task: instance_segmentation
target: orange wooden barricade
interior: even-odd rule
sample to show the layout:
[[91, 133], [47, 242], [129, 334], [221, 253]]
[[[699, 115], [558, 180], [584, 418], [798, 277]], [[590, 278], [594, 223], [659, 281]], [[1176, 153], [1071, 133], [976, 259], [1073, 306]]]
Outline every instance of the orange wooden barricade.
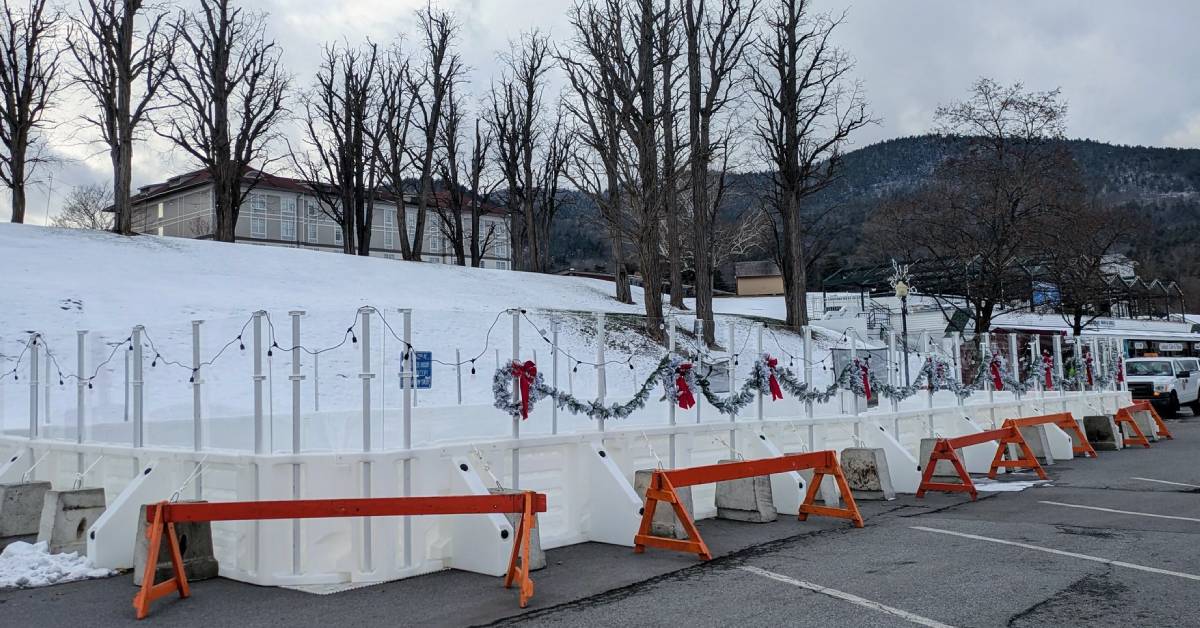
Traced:
[[[290, 500], [247, 502], [179, 503], [160, 502], [147, 508], [149, 547], [142, 585], [132, 602], [139, 619], [146, 618], [151, 602], [175, 592], [182, 598], [190, 597], [190, 592], [175, 531], [175, 523], [184, 522], [320, 518], [467, 514], [520, 513], [522, 517], [515, 534], [513, 548], [504, 584], [509, 589], [515, 581], [518, 585], [520, 606], [524, 608], [535, 590], [529, 574], [531, 529], [537, 524], [533, 513], [546, 512], [547, 500], [543, 493], [525, 492], [520, 494], [309, 500]], [[173, 577], [161, 583], [154, 582], [159, 553], [164, 537], [170, 548]]]
[[1085, 433], [1080, 427], [1078, 423], [1070, 413], [1058, 413], [1054, 414], [1005, 420], [1005, 424], [1013, 424], [1019, 428], [1023, 427], [1050, 424], [1054, 425], [1066, 432], [1073, 433], [1080, 444], [1073, 444], [1072, 448], [1073, 454], [1088, 457], [1097, 458], [1098, 454], [1088, 440]]
[[1169, 430], [1165, 422], [1156, 410], [1151, 402], [1143, 400], [1135, 402], [1130, 406], [1118, 411], [1118, 415], [1124, 410], [1129, 420], [1133, 421], [1132, 412], [1142, 410], [1149, 412], [1156, 425], [1159, 437], [1167, 439], [1173, 440], [1173, 436]]
[[[927, 490], [950, 492], [968, 492], [973, 502], [977, 497], [977, 491], [970, 477], [955, 450], [965, 447], [998, 440], [997, 450], [989, 469], [988, 478], [995, 479], [999, 467], [1034, 469], [1041, 479], [1046, 480], [1047, 476], [1028, 445], [1021, 435], [1018, 427], [1007, 420], [1001, 428], [952, 438], [942, 438], [937, 441], [932, 451], [915, 497], [922, 498]], [[962, 481], [961, 484], [932, 481], [933, 474], [939, 460], [946, 460], [950, 462]], [[1009, 444], [1018, 446], [1022, 453], [1020, 457], [1010, 460], [1005, 458]]]
[[[809, 469], [814, 471], [805, 497], [799, 509], [798, 519], [803, 522], [810, 514], [850, 519], [856, 527], [862, 528], [864, 523], [833, 450], [785, 455], [785, 456], [679, 469], [654, 471], [647, 490], [640, 529], [635, 538], [635, 553], [642, 553], [647, 546], [698, 554], [702, 560], [711, 560], [711, 554], [678, 496], [677, 489], [689, 486]], [[689, 538], [684, 540], [651, 535], [651, 526], [658, 502], [670, 504]], [[845, 509], [816, 505], [814, 501], [825, 475], [834, 476], [846, 505]]]
[[[1125, 442], [1140, 445], [1144, 448], [1150, 448], [1150, 444], [1149, 440], [1138, 424], [1133, 415], [1133, 411], [1142, 409], [1139, 404], [1134, 405], [1119, 409], [1114, 418], [1115, 423], [1118, 427], [1123, 424], [1128, 426], [1134, 436], [1125, 436], [1122, 431], [1122, 437]], [[1150, 410], [1156, 419], [1158, 416], [1151, 406]]]

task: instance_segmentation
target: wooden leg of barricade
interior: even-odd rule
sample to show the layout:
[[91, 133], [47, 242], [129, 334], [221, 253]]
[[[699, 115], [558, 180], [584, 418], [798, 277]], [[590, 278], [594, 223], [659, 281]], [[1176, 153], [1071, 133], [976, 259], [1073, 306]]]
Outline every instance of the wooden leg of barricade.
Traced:
[[[943, 438], [937, 442], [931, 452], [929, 460], [923, 473], [916, 497], [923, 498], [925, 491], [930, 490], [948, 492], [968, 492], [973, 502], [977, 499], [977, 491], [971, 478], [954, 450]], [[950, 462], [961, 479], [961, 483], [937, 482], [932, 481], [937, 464], [941, 460], [946, 460]]]
[[1116, 419], [1117, 425], [1128, 425], [1134, 436], [1124, 438], [1126, 442], [1140, 445], [1144, 448], [1150, 448], [1150, 442], [1128, 409], [1122, 409], [1118, 411]]
[[[1002, 437], [999, 441], [996, 453], [989, 469], [988, 477], [995, 480], [999, 467], [1022, 469], [1030, 469], [1035, 471], [1041, 480], [1047, 480], [1048, 477], [1017, 427], [1006, 422], [1006, 427], [1010, 430], [1008, 435]], [[1021, 450], [1021, 456], [1012, 460], [1004, 459], [1010, 444], [1015, 445]]]
[[[146, 565], [143, 575], [143, 582], [133, 601], [137, 619], [143, 619], [148, 615], [150, 604], [161, 597], [177, 592], [182, 599], [190, 596], [190, 590], [184, 569], [179, 543], [175, 531], [174, 522], [164, 522], [165, 501], [154, 506], [153, 522], [147, 530], [149, 540]], [[173, 577], [161, 583], [154, 584], [159, 552], [164, 535], [166, 538], [172, 563]]]
[[518, 583], [519, 602], [520, 608], [527, 608], [528, 600], [533, 596], [534, 586], [531, 576], [531, 540], [532, 530], [536, 525], [536, 520], [532, 511], [533, 505], [533, 493], [527, 492], [524, 496], [524, 506], [521, 518], [514, 537], [514, 543], [510, 558], [510, 562], [504, 584], [505, 588], [510, 588], [514, 581]]
[[[646, 497], [641, 524], [635, 539], [634, 552], [641, 553], [648, 546], [697, 554], [703, 560], [710, 560], [712, 556], [688, 513], [681, 503], [674, 487], [662, 471], [655, 471], [646, 492]], [[654, 514], [659, 501], [665, 502], [671, 505], [678, 520], [687, 534], [688, 540], [671, 539], [652, 535], [651, 530]]]
[[[858, 529], [864, 527], [863, 519], [843, 474], [840, 466], [834, 453], [829, 452], [825, 466], [813, 468], [813, 474], [804, 500], [800, 506], [797, 519], [801, 521], [806, 521], [809, 514], [849, 519]], [[825, 475], [830, 475], [834, 477], [845, 504], [845, 508], [838, 508], [815, 505], [815, 499]]]
[[1173, 440], [1173, 436], [1167, 427], [1165, 422], [1150, 403], [1146, 403], [1145, 408], [1151, 415], [1157, 427], [1160, 437]]

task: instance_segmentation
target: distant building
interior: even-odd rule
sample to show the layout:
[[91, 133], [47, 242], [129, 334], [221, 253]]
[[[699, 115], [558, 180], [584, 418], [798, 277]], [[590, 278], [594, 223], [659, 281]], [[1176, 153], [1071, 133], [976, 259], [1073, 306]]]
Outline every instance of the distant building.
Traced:
[[738, 296], [780, 295], [785, 293], [783, 277], [778, 265], [770, 261], [750, 261], [735, 263], [736, 292]]
[[[343, 251], [343, 234], [340, 226], [321, 210], [320, 202], [303, 181], [264, 173], [243, 203], [235, 233], [239, 242], [337, 252]], [[201, 239], [211, 239], [215, 223], [215, 207], [212, 181], [204, 170], [173, 177], [164, 182], [141, 187], [133, 199], [133, 231], [155, 235]], [[508, 269], [511, 265], [507, 220], [503, 210], [489, 205], [481, 219], [482, 266], [487, 268]], [[392, 259], [402, 259], [397, 222], [397, 202], [393, 196], [379, 196], [375, 201], [370, 255]], [[427, 217], [422, 261], [455, 264], [453, 245], [443, 237], [438, 216], [432, 210]], [[413, 198], [407, 196], [402, 200], [405, 207], [409, 241], [415, 237], [416, 206]], [[464, 216], [464, 228], [470, 229], [469, 217]], [[446, 201], [441, 194], [436, 200]]]

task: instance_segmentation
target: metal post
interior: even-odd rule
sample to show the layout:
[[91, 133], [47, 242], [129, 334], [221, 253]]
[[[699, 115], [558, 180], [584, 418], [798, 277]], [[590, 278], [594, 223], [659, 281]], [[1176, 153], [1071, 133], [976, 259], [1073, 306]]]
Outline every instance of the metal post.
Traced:
[[[1061, 381], [1064, 376], [1062, 342], [1062, 334], [1055, 334], [1053, 337], [1053, 364], [1055, 376]], [[1057, 391], [1058, 395], [1061, 399], [1062, 409], [1066, 409], [1065, 392], [1060, 384]]]
[[[515, 416], [512, 420], [511, 435], [515, 442], [511, 453], [512, 489], [519, 489], [520, 485], [519, 474], [519, 467], [520, 457], [519, 453], [520, 425], [521, 418]], [[514, 362], [520, 362], [520, 320], [521, 312], [520, 308], [512, 309], [512, 358]], [[520, 382], [518, 377], [513, 379], [513, 397], [518, 398], [520, 391]]]
[[960, 384], [965, 383], [962, 365], [962, 333], [958, 331], [954, 331], [951, 336], [953, 347], [953, 354], [951, 363], [955, 371], [954, 376], [955, 380]]
[[44, 385], [42, 386], [43, 398], [43, 406], [41, 412], [44, 424], [49, 425], [51, 420], [51, 395], [53, 379], [52, 378], [52, 362], [49, 358], [49, 354], [47, 351], [47, 358], [43, 367], [43, 379]]
[[132, 391], [133, 413], [133, 445], [136, 449], [144, 446], [144, 421], [144, 400], [143, 358], [142, 335], [145, 327], [139, 325], [133, 328], [132, 335], [133, 356]]
[[[668, 355], [673, 357], [676, 346], [676, 321], [674, 316], [668, 316], [666, 320], [667, 325], [668, 345]], [[672, 430], [669, 436], [669, 462], [670, 468], [676, 468], [676, 460], [677, 438], [674, 430]], [[674, 427], [677, 422], [676, 410], [677, 410], [676, 404], [668, 400], [668, 406], [669, 424]]]
[[[371, 380], [375, 377], [371, 370], [371, 314], [373, 307], [361, 307], [358, 312], [361, 318], [361, 330], [359, 336], [361, 348], [361, 371], [359, 376], [362, 382], [362, 449], [364, 453], [372, 451], [371, 398]], [[372, 517], [364, 517], [362, 521], [363, 531], [363, 563], [365, 571], [372, 571], [373, 558]], [[372, 463], [365, 458], [362, 463], [362, 497], [367, 498], [372, 497]]]
[[[402, 447], [406, 452], [410, 452], [412, 447], [412, 389], [415, 383], [412, 370], [415, 365], [415, 357], [410, 349], [412, 340], [411, 319], [412, 309], [403, 308], [399, 310], [402, 317], [402, 331], [406, 353], [409, 357], [406, 365], [401, 369], [401, 373], [410, 372], [408, 377], [402, 377], [403, 389], [402, 430]], [[403, 517], [403, 538], [404, 566], [412, 566], [412, 523], [410, 517]], [[403, 496], [412, 496], [412, 462], [410, 453], [406, 453], [403, 463]]]
[[[300, 454], [302, 442], [301, 425], [301, 382], [305, 379], [301, 372], [301, 352], [300, 348], [301, 332], [301, 317], [305, 315], [304, 311], [289, 311], [292, 323], [291, 335], [292, 341], [291, 357], [292, 365], [290, 378], [292, 390], [292, 454]], [[292, 522], [292, 572], [297, 575], [300, 571], [301, 555], [301, 520], [295, 518]], [[297, 500], [301, 498], [301, 464], [292, 463], [292, 498]]]
[[[897, 335], [894, 329], [888, 328], [888, 342], [887, 346], [888, 364], [887, 370], [888, 374], [888, 384], [897, 386], [899, 378], [898, 369], [894, 366], [897, 361]], [[891, 412], [898, 413], [899, 400], [895, 398], [890, 399]], [[899, 430], [895, 429], [895, 437], [899, 441]]]
[[320, 411], [319, 398], [319, 353], [314, 353], [312, 357], [313, 363], [313, 389], [314, 409], [314, 413]]
[[[602, 312], [596, 312], [597, 336], [597, 346], [596, 357], [597, 365], [596, 369], [597, 383], [597, 395], [598, 403], [602, 404], [605, 402], [606, 392], [605, 344], [606, 342], [606, 315]], [[597, 421], [599, 431], [605, 431], [605, 420], [602, 418]]]
[[28, 343], [30, 358], [30, 368], [29, 375], [30, 379], [29, 428], [28, 436], [31, 441], [39, 437], [39, 432], [38, 420], [39, 402], [39, 355], [40, 351], [39, 342], [40, 335], [35, 333], [30, 336]]
[[[76, 380], [77, 394], [76, 425], [76, 443], [80, 444], [84, 442], [85, 424], [85, 392], [87, 385], [85, 353], [87, 330], [78, 330], [77, 335], [77, 376]], [[82, 474], [84, 470], [84, 455], [81, 451], [77, 456], [77, 471]]]
[[[192, 328], [192, 374], [191, 378], [193, 414], [193, 450], [199, 452], [202, 448], [203, 439], [202, 420], [202, 380], [200, 370], [201, 366], [200, 331], [203, 320], [192, 320], [191, 324]], [[200, 477], [195, 479], [199, 483]]]
[[252, 380], [253, 384], [254, 419], [254, 450], [257, 455], [265, 452], [265, 441], [263, 405], [263, 383], [265, 379], [262, 368], [262, 322], [265, 312], [257, 311], [252, 315], [253, 327], [253, 335], [252, 342], [253, 354], [252, 358], [253, 368]]
[[[758, 357], [764, 354], [764, 350], [763, 341], [764, 327], [763, 323], [758, 323], [756, 326], [756, 348]], [[765, 420], [764, 409], [764, 396], [760, 390], [757, 396], [757, 417], [759, 421]]]
[[[557, 390], [559, 378], [559, 351], [558, 347], [559, 335], [559, 321], [553, 321], [551, 325], [551, 340], [552, 344], [551, 351], [552, 363], [551, 374], [551, 385]], [[556, 402], [552, 407], [551, 411], [552, 417], [552, 434], [558, 434], [558, 406]]]
[[[804, 363], [804, 380], [810, 391], [815, 390], [813, 385], [812, 340], [811, 326], [806, 325], [802, 327], [802, 352]], [[813, 418], [814, 414], [814, 405], [812, 400], [805, 401], [805, 410], [807, 418]]]
[[908, 358], [908, 338], [907, 315], [908, 311], [907, 304], [907, 295], [901, 298], [902, 330], [902, 341], [905, 383], [906, 387], [911, 385], [909, 361]]
[[[1017, 333], [1011, 332], [1009, 335], [1009, 356], [1010, 366], [1009, 364], [1010, 373], [1015, 381], [1020, 382], [1021, 378], [1019, 362], [1018, 345], [1018, 340]], [[1022, 396], [1019, 390], [1013, 390], [1014, 397], [1018, 402], [1018, 411], [1021, 412], [1020, 400]]]
[[[697, 360], [693, 367], [695, 369], [701, 369], [703, 365], [703, 358], [707, 348], [705, 341], [705, 329], [706, 321], [696, 318]], [[695, 408], [697, 425], [701, 422], [701, 408], [703, 404], [702, 395], [696, 398]]]
[[455, 352], [456, 389], [457, 397], [457, 404], [462, 406], [462, 387], [461, 358], [461, 350], [456, 347]]
[[[728, 325], [728, 336], [729, 346], [728, 350], [730, 357], [727, 363], [727, 370], [730, 394], [735, 389], [736, 369], [735, 361], [738, 355], [735, 351], [736, 333], [735, 323], [731, 320]], [[731, 428], [729, 432], [729, 459], [736, 459], [736, 429]], [[736, 412], [730, 415], [729, 419], [731, 423], [736, 423]]]
[[124, 365], [124, 387], [123, 422], [130, 422], [131, 410], [131, 363], [132, 343], [127, 351], [123, 351]]

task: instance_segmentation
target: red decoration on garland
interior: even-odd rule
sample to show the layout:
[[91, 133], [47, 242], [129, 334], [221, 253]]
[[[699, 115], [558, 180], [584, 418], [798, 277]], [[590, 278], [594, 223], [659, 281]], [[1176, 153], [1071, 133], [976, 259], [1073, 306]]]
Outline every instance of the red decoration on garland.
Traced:
[[994, 356], [990, 364], [990, 368], [994, 390], [999, 391], [1003, 391], [1003, 381], [1000, 368], [1000, 360]]
[[1117, 371], [1116, 376], [1116, 381], [1119, 385], [1125, 381], [1124, 367], [1123, 362], [1123, 357], [1118, 357]]
[[1045, 384], [1045, 390], [1049, 391], [1053, 390], [1053, 363], [1049, 353], [1043, 353], [1043, 365]]
[[769, 380], [768, 382], [771, 395], [773, 401], [783, 399], [783, 394], [775, 373], [778, 362], [778, 360], [768, 356], [766, 361], [769, 368]]
[[528, 418], [530, 398], [530, 389], [537, 376], [537, 369], [534, 361], [527, 361], [522, 364], [515, 361], [511, 365], [511, 370], [512, 374], [518, 381], [520, 389], [521, 399], [521, 415], [523, 420]]
[[1086, 359], [1086, 369], [1087, 383], [1088, 387], [1094, 387], [1093, 370], [1093, 363], [1092, 356], [1089, 354]]
[[855, 365], [860, 369], [864, 393], [867, 400], [870, 401], [872, 397], [872, 392], [870, 384], [870, 373], [869, 368], [866, 364], [862, 363], [858, 360], [855, 360]]
[[677, 371], [676, 385], [678, 392], [678, 404], [680, 408], [686, 410], [695, 406], [695, 398], [688, 385], [685, 377], [692, 367], [692, 363], [683, 363], [678, 366]]

